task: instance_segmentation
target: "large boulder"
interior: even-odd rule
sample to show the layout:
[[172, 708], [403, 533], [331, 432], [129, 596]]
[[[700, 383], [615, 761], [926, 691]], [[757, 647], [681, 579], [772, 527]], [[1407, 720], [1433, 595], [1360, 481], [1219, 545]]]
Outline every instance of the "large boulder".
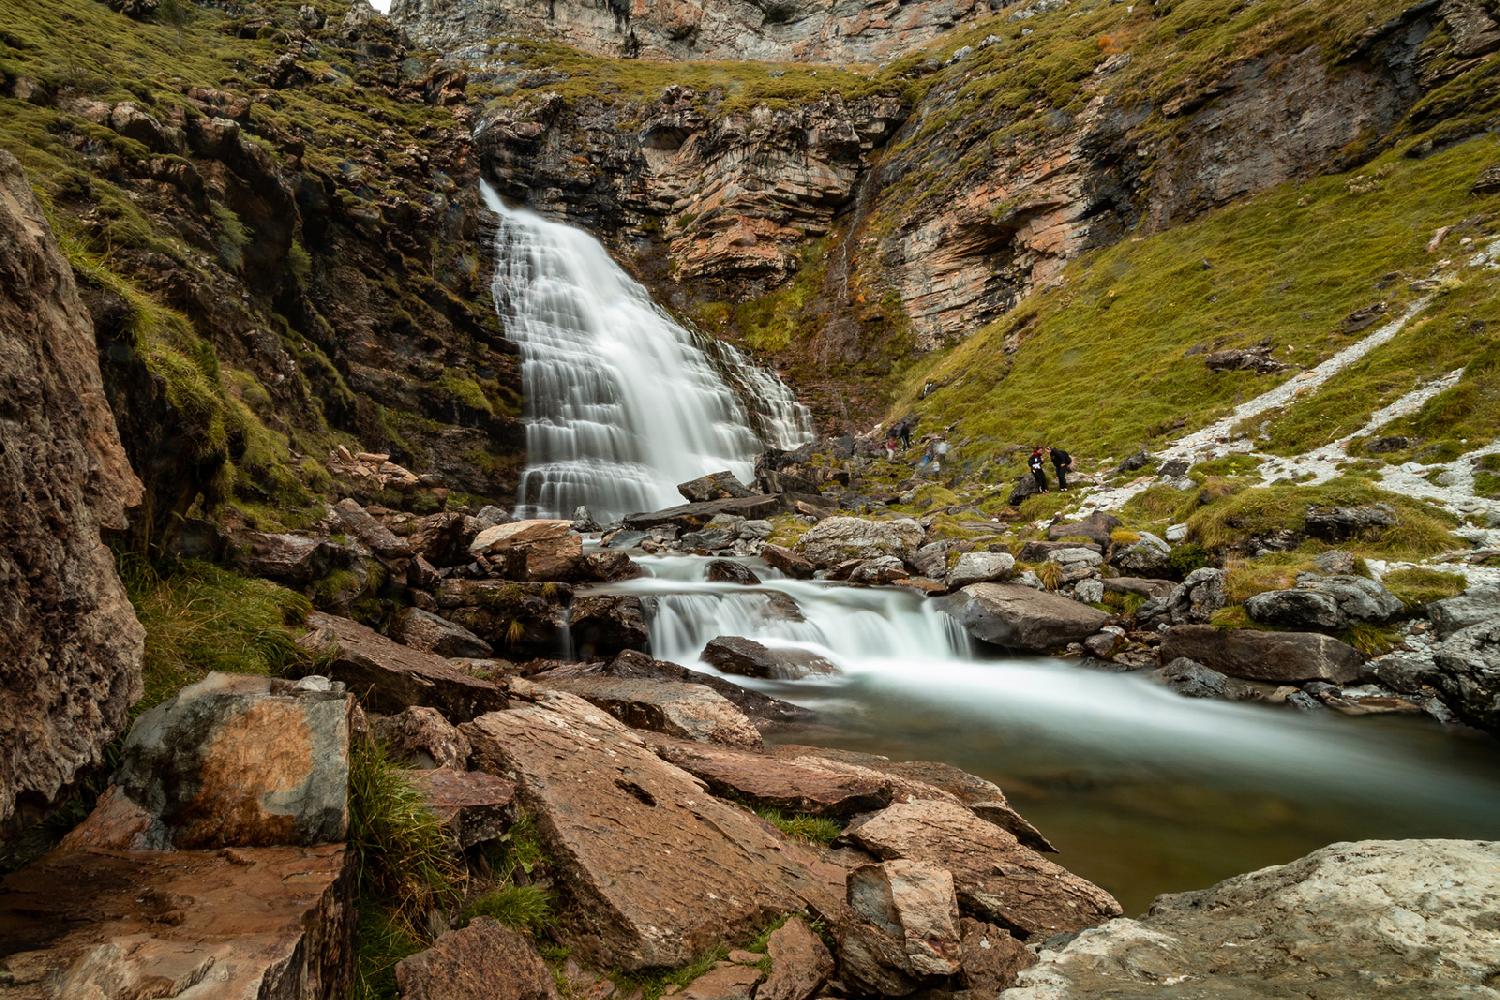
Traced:
[[1207, 998], [1218, 1000], [1260, 1000], [1271, 997], [1315, 997], [1321, 1000], [1362, 1000], [1379, 996], [1411, 1000], [1492, 996], [1496, 956], [1500, 954], [1500, 926], [1496, 920], [1496, 901], [1500, 896], [1500, 843], [1456, 840], [1339, 842], [1289, 864], [1237, 876], [1206, 890], [1158, 897], [1145, 917], [1112, 921], [1041, 952], [1039, 964], [1023, 973], [1005, 1000], [1149, 1000]]
[[572, 531], [571, 522], [562, 520], [532, 519], [496, 525], [480, 532], [469, 545], [470, 555], [484, 558], [500, 568], [501, 574], [507, 578], [521, 580], [564, 580], [573, 578], [583, 557], [581, 537]]
[[1476, 625], [1500, 619], [1500, 583], [1472, 588], [1459, 595], [1434, 602], [1426, 606], [1426, 612], [1440, 638], [1445, 639], [1461, 630]]
[[518, 779], [520, 799], [535, 820], [570, 905], [571, 942], [581, 957], [603, 966], [629, 970], [683, 965], [704, 951], [788, 912], [810, 911], [832, 920], [842, 912], [843, 871], [819, 860], [812, 852], [788, 841], [752, 814], [706, 794], [695, 777], [657, 757], [636, 734], [583, 700], [563, 692], [540, 692], [535, 703], [481, 717], [465, 725], [477, 767]]
[[414, 704], [438, 708], [451, 722], [463, 721], [485, 712], [507, 707], [505, 689], [453, 667], [446, 658], [397, 643], [352, 620], [316, 612], [308, 618], [311, 630], [299, 643], [320, 657], [319, 669], [345, 684], [369, 711], [393, 715]]
[[1351, 683], [1364, 675], [1364, 657], [1356, 650], [1344, 643], [1320, 633], [1265, 631], [1242, 629], [1219, 629], [1206, 625], [1180, 625], [1170, 628], [1164, 635], [1159, 654], [1164, 663], [1183, 657], [1230, 676], [1279, 683], [1322, 681], [1335, 684]]
[[1385, 623], [1404, 611], [1404, 603], [1377, 581], [1354, 575], [1319, 576], [1315, 574], [1302, 574], [1295, 588], [1257, 594], [1246, 600], [1245, 609], [1248, 616], [1259, 623], [1294, 628], [1342, 628], [1355, 623]]
[[762, 582], [751, 568], [741, 563], [726, 559], [715, 559], [708, 564], [705, 571], [705, 579], [709, 582], [730, 583], [745, 586], [757, 586]]
[[343, 844], [308, 847], [233, 848], [220, 851], [58, 850], [3, 879], [0, 891], [0, 995], [19, 1000], [82, 1000], [155, 997], [256, 998], [260, 1000], [320, 1000], [345, 996], [351, 985], [354, 875]]
[[1077, 537], [1089, 538], [1102, 549], [1107, 549], [1111, 544], [1113, 531], [1121, 526], [1122, 521], [1102, 511], [1095, 511], [1085, 518], [1071, 522], [1058, 522], [1048, 526], [1047, 535], [1050, 540], [1060, 540]]
[[1160, 577], [1171, 575], [1173, 571], [1171, 564], [1171, 547], [1164, 540], [1149, 532], [1140, 532], [1137, 540], [1116, 548], [1109, 560], [1112, 565], [1127, 574], [1135, 576]]
[[1160, 671], [1160, 679], [1177, 694], [1192, 698], [1211, 698], [1240, 701], [1247, 700], [1259, 700], [1262, 696], [1260, 690], [1242, 681], [1237, 680], [1185, 657], [1178, 657], [1165, 664]]
[[895, 858], [882, 864], [864, 865], [849, 871], [846, 896], [851, 910], [858, 918], [839, 928], [838, 947], [842, 977], [864, 994], [899, 996], [909, 994], [925, 982], [940, 983], [959, 971], [962, 951], [960, 914], [952, 874], [936, 864]]
[[976, 638], [1005, 648], [1031, 652], [1053, 652], [1072, 642], [1079, 642], [1098, 631], [1108, 620], [1108, 615], [1069, 598], [1017, 584], [981, 583], [967, 586], [950, 600], [950, 613]]
[[1492, 619], [1485, 623], [1473, 625], [1454, 633], [1437, 648], [1434, 658], [1438, 671], [1433, 679], [1445, 702], [1464, 721], [1494, 733], [1500, 733], [1500, 620]]
[[331, 571], [348, 565], [352, 556], [351, 552], [327, 539], [287, 533], [265, 533], [242, 528], [230, 534], [230, 558], [236, 569], [248, 575], [270, 579], [296, 587], [307, 586], [327, 576]]
[[356, 538], [382, 559], [397, 560], [412, 556], [414, 551], [410, 542], [397, 536], [387, 527], [378, 521], [362, 506], [352, 498], [345, 498], [332, 507], [334, 516], [349, 535]]
[[646, 650], [649, 645], [649, 633], [645, 607], [641, 598], [634, 595], [606, 594], [588, 594], [575, 597], [568, 611], [568, 627], [574, 655], [586, 658], [613, 656], [624, 650]]
[[722, 671], [743, 676], [767, 679], [795, 680], [814, 675], [836, 674], [838, 668], [826, 659], [804, 650], [785, 648], [772, 649], [757, 641], [736, 636], [721, 636], [707, 642], [701, 658], [707, 663]]
[[428, 949], [401, 960], [395, 967], [395, 976], [402, 1000], [557, 1000], [558, 993], [551, 973], [529, 937], [488, 917], [476, 917], [463, 928], [442, 933]]
[[104, 395], [92, 322], [77, 293], [73, 272], [59, 248], [15, 158], [0, 149], [0, 510], [5, 514], [0, 563], [0, 748], [0, 824], [11, 816], [18, 794], [50, 801], [83, 765], [92, 764], [125, 726], [130, 705], [140, 696], [144, 634], [116, 573], [115, 561], [100, 532], [127, 527], [126, 510], [139, 504], [143, 491], [126, 455]]
[[910, 801], [893, 805], [846, 828], [845, 838], [881, 859], [905, 859], [929, 862], [951, 871], [961, 908], [970, 916], [1011, 929], [1018, 937], [1039, 939], [1092, 926], [1120, 914], [1120, 906], [1107, 892], [1025, 847], [1010, 833], [984, 821], [962, 806], [944, 801]]
[[428, 611], [409, 606], [398, 614], [391, 626], [392, 637], [404, 645], [446, 657], [458, 657], [477, 658], [490, 656], [493, 652], [492, 646], [467, 629]]
[[1370, 535], [1388, 529], [1397, 523], [1397, 515], [1393, 508], [1384, 503], [1365, 506], [1314, 507], [1307, 510], [1305, 517], [1305, 530], [1309, 536], [1335, 542]]
[[727, 470], [707, 475], [678, 485], [678, 491], [689, 503], [699, 503], [714, 500], [749, 497], [755, 494], [731, 472]]
[[[315, 677], [296, 683], [255, 676], [214, 673], [140, 716], [125, 742], [115, 780], [117, 790], [74, 836], [74, 843], [99, 847], [177, 849], [303, 845], [341, 841], [346, 833], [351, 699], [341, 687]], [[129, 828], [124, 842], [112, 843], [101, 830], [123, 811], [132, 810], [141, 821]]]
[[960, 589], [971, 584], [1004, 580], [1009, 578], [1014, 571], [1016, 560], [1009, 552], [984, 552], [972, 551], [960, 553], [952, 568], [947, 571], [946, 581], [949, 588]]
[[882, 556], [893, 556], [905, 562], [913, 558], [925, 535], [920, 524], [912, 519], [873, 520], [855, 517], [839, 516], [826, 518], [812, 527], [797, 543], [797, 551], [815, 566], [831, 568], [845, 562], [870, 560]]
[[1310, 589], [1292, 589], [1263, 592], [1246, 599], [1244, 606], [1247, 616], [1257, 623], [1294, 628], [1338, 628], [1346, 623], [1335, 599], [1330, 595]]
[[1201, 567], [1192, 571], [1168, 596], [1162, 609], [1166, 619], [1175, 624], [1206, 624], [1215, 613], [1225, 607], [1228, 602], [1225, 570], [1214, 567]]
[[753, 520], [765, 519], [781, 510], [784, 502], [780, 495], [756, 495], [691, 503], [652, 512], [631, 514], [623, 519], [624, 526], [636, 530], [647, 530], [660, 527], [673, 527], [685, 531], [698, 531], [717, 515], [726, 514]]
[[754, 723], [727, 699], [709, 687], [674, 680], [599, 676], [560, 671], [550, 671], [536, 675], [532, 680], [546, 687], [571, 693], [602, 709], [632, 728], [652, 731], [684, 739], [755, 749], [762, 747], [762, 738]]
[[892, 783], [874, 772], [857, 771], [810, 758], [790, 759], [725, 747], [655, 736], [645, 740], [661, 758], [700, 778], [710, 790], [722, 797], [792, 813], [849, 818], [856, 814], [882, 808], [892, 800]]

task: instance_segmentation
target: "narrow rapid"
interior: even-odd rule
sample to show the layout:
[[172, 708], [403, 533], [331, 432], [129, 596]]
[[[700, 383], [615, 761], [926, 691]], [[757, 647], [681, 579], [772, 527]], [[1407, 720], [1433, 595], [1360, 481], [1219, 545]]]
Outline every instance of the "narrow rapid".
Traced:
[[521, 481], [518, 513], [525, 516], [569, 516], [580, 504], [601, 520], [682, 502], [675, 485], [701, 475], [728, 469], [744, 481], [751, 479], [755, 457], [767, 446], [792, 448], [811, 439], [809, 413], [773, 374], [752, 364], [733, 347], [703, 340], [671, 319], [589, 233], [507, 205], [487, 186], [483, 196], [501, 221], [496, 235], [497, 265], [492, 290], [508, 336], [521, 347], [528, 462]]

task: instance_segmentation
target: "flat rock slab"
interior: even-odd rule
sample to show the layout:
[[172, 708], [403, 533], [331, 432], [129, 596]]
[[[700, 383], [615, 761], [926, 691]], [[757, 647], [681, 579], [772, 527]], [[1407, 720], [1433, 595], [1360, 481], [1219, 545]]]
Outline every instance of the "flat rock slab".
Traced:
[[1271, 998], [1438, 1000], [1495, 997], [1495, 972], [1500, 947], [1500, 843], [1451, 839], [1337, 843], [1291, 863], [1231, 878], [1205, 891], [1160, 896], [1141, 919], [1118, 919], [1082, 933], [1059, 949], [1041, 951], [1039, 964], [1022, 974], [1006, 1000], [1197, 1000], [1265, 1000]]
[[724, 514], [742, 517], [748, 520], [761, 520], [781, 510], [784, 502], [780, 495], [757, 495], [735, 497], [681, 505], [652, 512], [631, 514], [623, 519], [625, 527], [638, 530], [648, 530], [655, 527], [672, 526], [689, 531], [700, 529], [717, 515]]
[[679, 967], [712, 946], [737, 938], [783, 914], [808, 909], [833, 921], [843, 910], [843, 872], [785, 838], [752, 814], [714, 798], [690, 774], [659, 759], [638, 735], [582, 699], [564, 692], [537, 690], [535, 703], [479, 717], [463, 727], [473, 746], [475, 766], [518, 779], [520, 800], [532, 815], [558, 870], [560, 883], [570, 903], [567, 916], [573, 942], [581, 954], [605, 968]]
[[441, 934], [428, 949], [399, 961], [394, 971], [402, 1000], [556, 1000], [558, 995], [552, 975], [530, 938], [487, 917], [477, 917], [463, 928]]
[[862, 774], [822, 765], [816, 760], [789, 759], [652, 735], [645, 739], [661, 758], [702, 779], [715, 794], [742, 799], [759, 806], [791, 812], [843, 818], [885, 807], [892, 799], [892, 784], [875, 774]]
[[1182, 656], [1233, 677], [1279, 683], [1297, 683], [1319, 680], [1335, 684], [1351, 683], [1364, 675], [1364, 656], [1348, 645], [1321, 633], [1264, 631], [1245, 629], [1218, 629], [1208, 625], [1180, 625], [1167, 630], [1158, 653], [1165, 664]]
[[189, 997], [267, 1000], [315, 1000], [345, 996], [352, 969], [352, 877], [342, 845], [311, 847], [232, 848], [221, 851], [57, 851], [0, 881], [0, 997], [4, 1000], [80, 1000], [84, 998]]
[[508, 703], [504, 687], [474, 677], [452, 666], [445, 657], [404, 646], [352, 620], [317, 612], [308, 617], [311, 630], [299, 644], [327, 658], [318, 668], [346, 685], [368, 710], [383, 714], [395, 714], [414, 704], [438, 709], [452, 722], [466, 721], [476, 715], [505, 708]]
[[980, 819], [960, 804], [937, 801], [897, 803], [846, 829], [844, 837], [882, 859], [900, 858], [930, 862], [950, 870], [964, 913], [1003, 927], [1022, 939], [1080, 930], [1121, 914], [1120, 906], [1107, 892], [1025, 847], [1012, 834]]
[[689, 669], [668, 661], [656, 660], [639, 651], [627, 650], [607, 662], [565, 664], [547, 672], [546, 677], [601, 676], [666, 680], [698, 684], [708, 687], [725, 697], [756, 724], [757, 728], [766, 728], [776, 723], [805, 722], [816, 717], [810, 710], [740, 686], [722, 677]]
[[440, 822], [445, 833], [462, 849], [500, 837], [513, 819], [511, 808], [516, 790], [514, 782], [498, 776], [476, 771], [460, 771], [447, 768], [406, 771], [410, 783], [420, 791], [426, 804]]
[[1107, 614], [1061, 595], [1035, 590], [1020, 584], [980, 583], [966, 586], [950, 599], [949, 611], [975, 638], [1005, 648], [1031, 652], [1049, 652], [1059, 650], [1073, 642], [1079, 642], [1098, 631], [1110, 618]]
[[572, 693], [599, 707], [632, 728], [652, 731], [684, 739], [758, 750], [762, 745], [761, 735], [752, 722], [722, 695], [703, 685], [661, 679], [594, 676], [561, 676], [549, 671], [532, 678], [537, 684]]

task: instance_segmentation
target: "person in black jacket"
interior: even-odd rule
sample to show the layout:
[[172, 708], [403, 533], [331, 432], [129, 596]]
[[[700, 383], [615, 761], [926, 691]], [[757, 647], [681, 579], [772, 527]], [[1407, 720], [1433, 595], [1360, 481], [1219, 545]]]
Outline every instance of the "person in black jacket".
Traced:
[[897, 425], [896, 430], [903, 450], [908, 450], [911, 446], [911, 436], [915, 420], [912, 416], [904, 419]]
[[1067, 473], [1073, 468], [1073, 461], [1070, 455], [1064, 450], [1057, 447], [1050, 447], [1048, 451], [1055, 470], [1060, 490], [1066, 491], [1068, 489], [1067, 482]]
[[1043, 446], [1037, 445], [1031, 454], [1028, 464], [1039, 492], [1048, 492], [1048, 486], [1045, 474], [1045, 459]]

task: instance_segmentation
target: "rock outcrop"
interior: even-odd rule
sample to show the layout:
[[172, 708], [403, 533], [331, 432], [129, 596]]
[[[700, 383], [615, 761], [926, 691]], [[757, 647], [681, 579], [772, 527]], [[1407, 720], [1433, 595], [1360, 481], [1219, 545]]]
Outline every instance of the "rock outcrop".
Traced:
[[1221, 630], [1207, 625], [1182, 625], [1171, 628], [1164, 636], [1159, 653], [1164, 664], [1184, 657], [1224, 674], [1245, 679], [1285, 683], [1316, 681], [1343, 684], [1357, 680], [1364, 673], [1364, 657], [1355, 649], [1332, 637], [1312, 632], [1271, 632], [1246, 629]]
[[98, 761], [101, 749], [123, 728], [129, 706], [140, 694], [144, 634], [127, 599], [101, 531], [125, 528], [126, 509], [140, 501], [142, 489], [127, 459], [103, 391], [91, 317], [80, 300], [71, 271], [15, 158], [0, 150], [0, 510], [6, 514], [0, 560], [0, 726], [0, 824], [12, 815], [19, 798], [39, 805], [51, 800], [80, 767]]
[[1206, 890], [1159, 897], [1145, 917], [1115, 920], [1083, 932], [1060, 947], [1041, 951], [1040, 960], [1005, 997], [1009, 1000], [1078, 1000], [1106, 996], [1120, 1000], [1156, 1000], [1163, 997], [1212, 997], [1218, 1000], [1251, 1000], [1271, 996], [1315, 996], [1329, 1000], [1360, 1000], [1373, 996], [1410, 998], [1482, 996], [1492, 992], [1495, 956], [1500, 953], [1495, 900], [1500, 894], [1500, 845], [1478, 841], [1412, 840], [1333, 844], [1292, 863], [1237, 876]]

